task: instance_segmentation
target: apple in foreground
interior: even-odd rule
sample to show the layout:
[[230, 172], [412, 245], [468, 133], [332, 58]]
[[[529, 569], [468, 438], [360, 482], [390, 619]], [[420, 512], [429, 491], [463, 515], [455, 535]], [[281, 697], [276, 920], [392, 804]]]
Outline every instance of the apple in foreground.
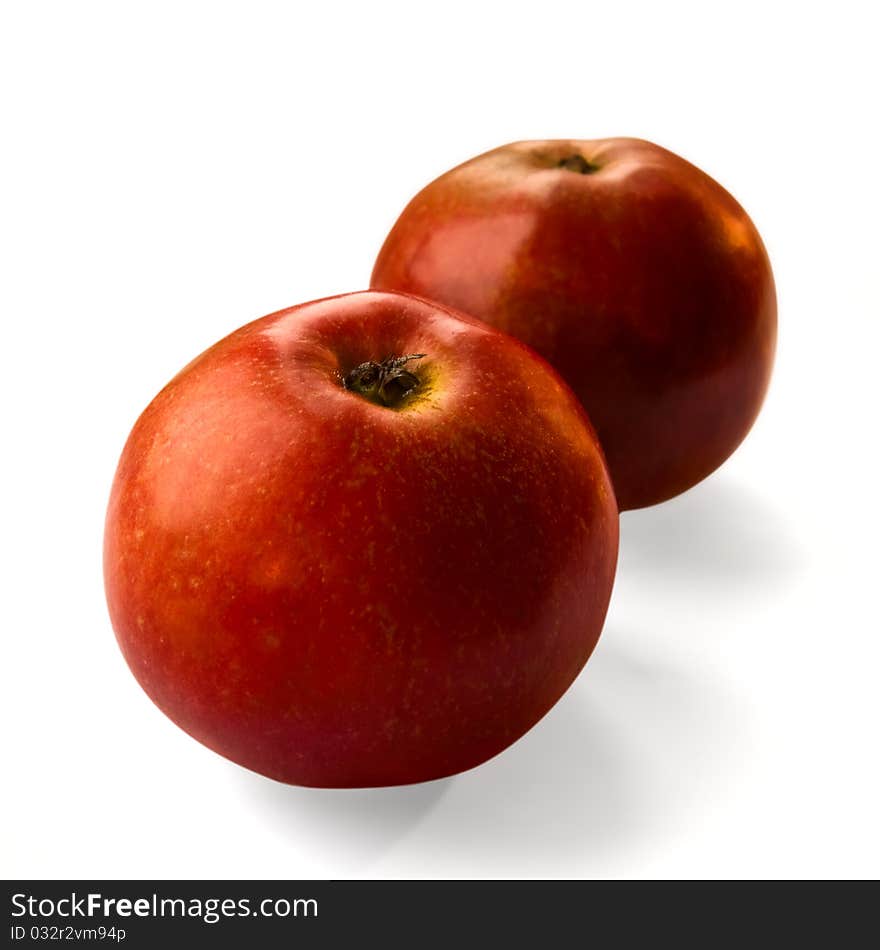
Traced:
[[525, 341], [553, 364], [584, 404], [601, 441], [621, 510], [662, 502], [694, 485], [718, 467], [745, 437], [760, 409], [770, 377], [776, 338], [776, 294], [767, 253], [751, 220], [729, 193], [695, 166], [659, 146], [637, 139], [536, 141], [511, 144], [472, 159], [436, 179], [410, 202], [388, 235], [375, 264], [370, 286], [428, 297], [471, 314]]
[[116, 637], [136, 678], [158, 707], [192, 736], [235, 762], [286, 783], [325, 787], [386, 786], [434, 779], [474, 767], [514, 742], [554, 705], [585, 664], [600, 634], [613, 583], [618, 541], [617, 507], [600, 447], [578, 400], [546, 363], [517, 341], [444, 307], [403, 295], [365, 292], [304, 304], [252, 322], [201, 354], [163, 389], [139, 418], [122, 453], [107, 512], [104, 558], [106, 593]]

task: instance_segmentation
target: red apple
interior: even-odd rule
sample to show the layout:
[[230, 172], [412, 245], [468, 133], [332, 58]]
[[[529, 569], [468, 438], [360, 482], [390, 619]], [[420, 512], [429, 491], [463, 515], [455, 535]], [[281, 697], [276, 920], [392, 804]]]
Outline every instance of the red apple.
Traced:
[[754, 225], [732, 196], [702, 171], [667, 150], [639, 139], [521, 142], [495, 149], [451, 170], [423, 189], [400, 215], [378, 256], [371, 282], [373, 288], [408, 292], [459, 308], [525, 341], [553, 364], [581, 399], [600, 437], [621, 509], [637, 508], [669, 499], [706, 477], [730, 455], [748, 432], [761, 406], [771, 373], [776, 337], [775, 289], [767, 254]]
[[397, 294], [363, 292], [305, 304], [254, 321], [210, 348], [171, 381], [140, 416], [124, 449], [111, 493], [105, 533], [105, 582], [111, 618], [123, 653], [144, 690], [169, 717], [198, 740], [235, 762], [284, 782], [323, 787], [383, 786], [433, 779], [473, 767], [504, 749], [538, 721], [562, 695], [587, 660], [599, 636], [612, 586], [618, 539], [616, 504], [600, 448], [580, 404], [551, 368], [519, 342], [442, 306]]

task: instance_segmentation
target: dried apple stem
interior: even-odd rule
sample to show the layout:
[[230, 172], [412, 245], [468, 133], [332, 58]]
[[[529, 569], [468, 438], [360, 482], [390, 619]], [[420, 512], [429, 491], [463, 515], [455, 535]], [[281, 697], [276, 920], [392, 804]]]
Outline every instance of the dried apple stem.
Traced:
[[415, 373], [403, 367], [411, 361], [424, 358], [425, 354], [412, 354], [400, 357], [387, 357], [380, 362], [368, 361], [357, 366], [346, 375], [343, 381], [345, 388], [360, 395], [376, 404], [390, 408], [397, 408], [422, 382]]
[[590, 162], [578, 153], [576, 153], [562, 159], [558, 163], [558, 167], [581, 174], [590, 174], [598, 170], [598, 166]]

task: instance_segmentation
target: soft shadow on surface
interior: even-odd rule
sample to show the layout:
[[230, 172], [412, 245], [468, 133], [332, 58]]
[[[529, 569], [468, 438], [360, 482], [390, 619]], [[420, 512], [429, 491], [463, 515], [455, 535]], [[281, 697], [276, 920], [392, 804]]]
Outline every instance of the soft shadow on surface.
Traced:
[[805, 546], [795, 536], [791, 523], [753, 490], [717, 474], [680, 496], [658, 506], [623, 513], [621, 518], [620, 567], [628, 575], [635, 574], [681, 585], [682, 594], [700, 584], [743, 589], [744, 584], [762, 588], [778, 585], [792, 579], [805, 564]]
[[735, 750], [744, 748], [747, 727], [727, 686], [669, 664], [640, 659], [619, 645], [626, 637], [612, 629], [575, 686], [541, 724], [507, 752], [480, 769], [457, 778], [426, 832], [426, 854], [438, 848], [463, 860], [472, 854], [474, 866], [500, 876], [559, 875], [598, 872], [659, 836], [670, 834], [713, 801], [707, 790], [728, 783], [738, 764]]
[[351, 789], [319, 789], [290, 786], [245, 774], [246, 792], [256, 800], [260, 808], [280, 833], [289, 832], [293, 840], [309, 839], [310, 847], [326, 851], [330, 859], [337, 862], [340, 876], [355, 876], [419, 824], [436, 806], [448, 788], [450, 780], [446, 779], [415, 785], [386, 788]]
[[[677, 826], [698, 805], [705, 789], [727, 782], [738, 761], [731, 751], [739, 745], [744, 727], [727, 688], [668, 664], [638, 658], [622, 645], [626, 637], [609, 630], [584, 674], [551, 713], [518, 743], [490, 762], [461, 776], [422, 785], [388, 789], [322, 790], [288, 787], [247, 777], [247, 793], [280, 835], [325, 853], [336, 877], [369, 875], [376, 864], [379, 874], [400, 872], [406, 876], [487, 876], [512, 877], [580, 875], [607, 866], [608, 857], [621, 856]], [[380, 863], [393, 847], [394, 867]]]

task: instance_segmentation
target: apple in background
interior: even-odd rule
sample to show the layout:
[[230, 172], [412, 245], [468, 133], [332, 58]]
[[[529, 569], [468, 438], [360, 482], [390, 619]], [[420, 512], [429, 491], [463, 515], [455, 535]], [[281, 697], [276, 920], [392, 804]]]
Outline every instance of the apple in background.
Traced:
[[621, 509], [637, 508], [666, 500], [705, 478], [735, 450], [756, 418], [769, 382], [776, 340], [776, 298], [770, 265], [763, 243], [746, 213], [718, 183], [677, 155], [643, 140], [621, 138], [589, 141], [532, 141], [507, 145], [466, 162], [429, 184], [403, 211], [381, 249], [371, 279], [372, 288], [413, 293], [463, 310], [526, 342], [555, 366], [585, 405], [603, 447]]
[[197, 740], [243, 766], [287, 783], [327, 787], [381, 786], [425, 781], [468, 769], [497, 754], [535, 724], [563, 694], [588, 659], [601, 630], [613, 583], [618, 541], [617, 508], [601, 450], [578, 400], [545, 362], [511, 337], [439, 305], [398, 294], [363, 292], [305, 304], [254, 321], [210, 348], [167, 384], [138, 420], [122, 453], [107, 512], [104, 560], [107, 599], [118, 642], [136, 678], [160, 709]]

